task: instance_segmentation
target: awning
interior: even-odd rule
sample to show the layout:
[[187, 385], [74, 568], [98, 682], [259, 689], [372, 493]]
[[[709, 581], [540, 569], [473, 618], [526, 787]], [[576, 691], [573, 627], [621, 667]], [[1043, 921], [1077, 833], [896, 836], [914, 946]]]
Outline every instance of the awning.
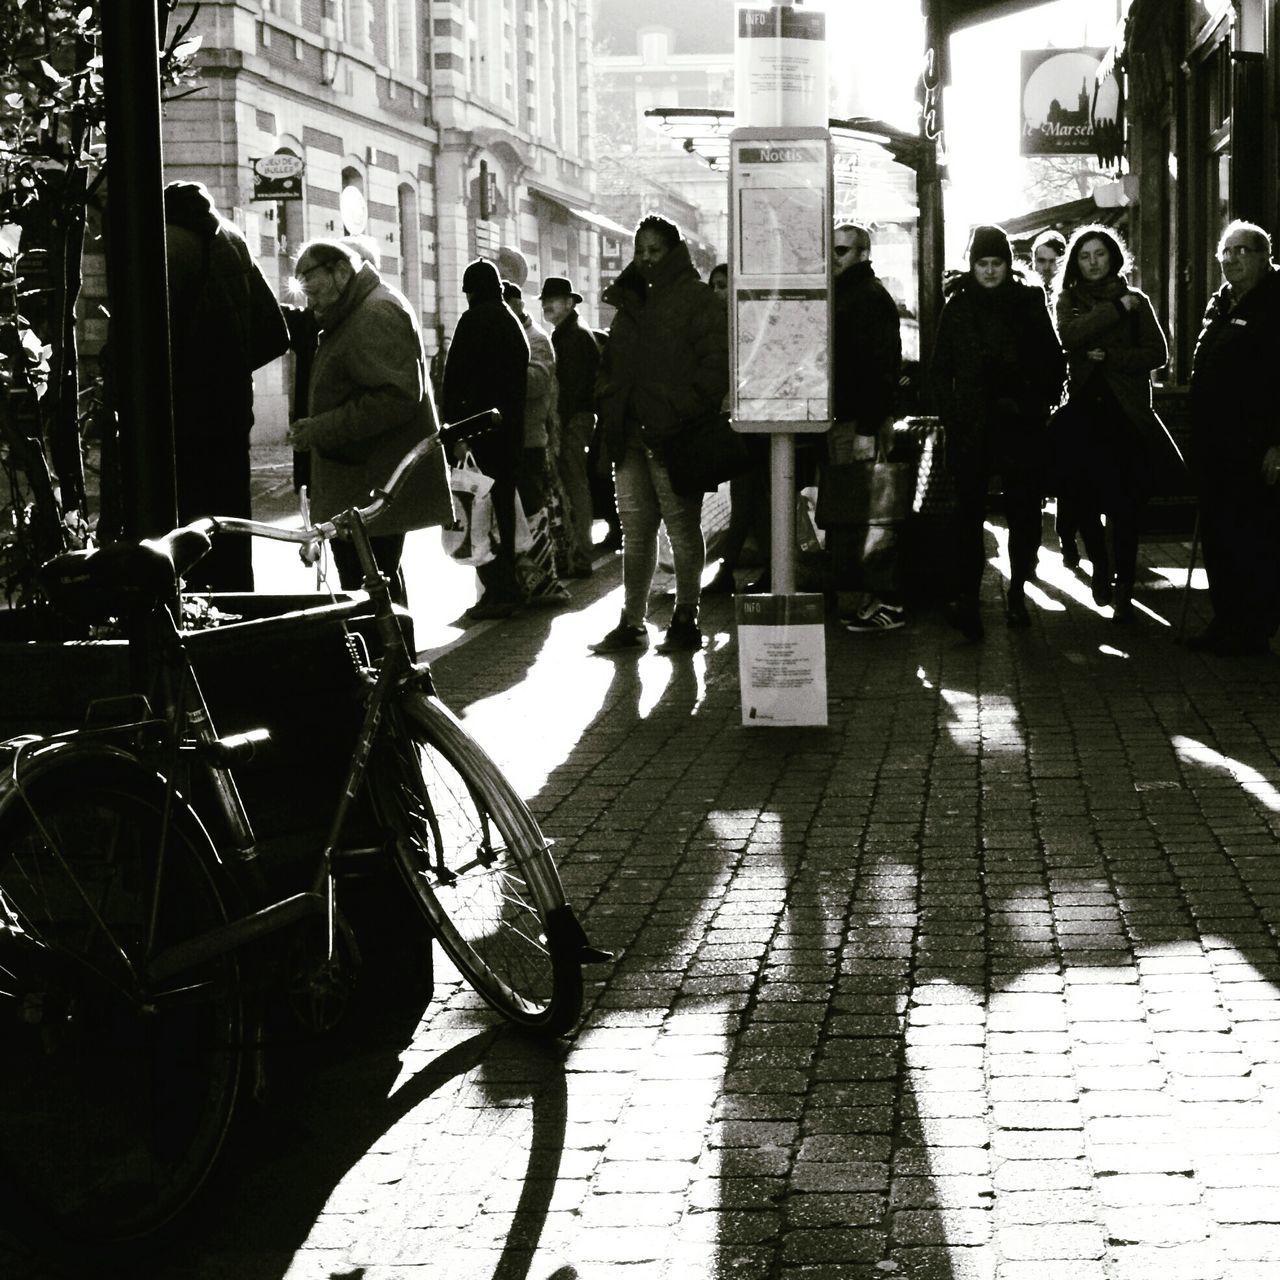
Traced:
[[[736, 126], [734, 110], [719, 108], [689, 108], [659, 107], [646, 110], [645, 117], [650, 125], [665, 136], [680, 143], [687, 152], [700, 158], [716, 171], [728, 171], [730, 136]], [[828, 125], [838, 146], [842, 138], [872, 141], [887, 150], [895, 160], [912, 168], [918, 167], [926, 143], [917, 136], [875, 119], [864, 117], [846, 119], [830, 119]]]
[[1127, 218], [1128, 208], [1122, 205], [1100, 206], [1092, 196], [1043, 208], [997, 221], [1013, 241], [1031, 241], [1043, 231], [1057, 230], [1067, 237], [1077, 228], [1091, 222], [1113, 227]]
[[634, 234], [633, 229], [625, 227], [620, 223], [604, 215], [588, 210], [570, 207], [569, 211], [570, 216], [597, 229], [612, 238], [616, 239], [631, 240]]

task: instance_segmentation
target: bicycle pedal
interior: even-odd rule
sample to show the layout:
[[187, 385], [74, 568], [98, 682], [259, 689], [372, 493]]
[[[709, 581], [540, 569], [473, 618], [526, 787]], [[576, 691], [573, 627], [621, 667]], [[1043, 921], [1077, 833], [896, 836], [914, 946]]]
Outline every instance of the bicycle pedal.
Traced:
[[588, 944], [580, 948], [578, 955], [578, 960], [580, 964], [584, 965], [613, 963], [616, 955], [611, 951], [600, 949]]

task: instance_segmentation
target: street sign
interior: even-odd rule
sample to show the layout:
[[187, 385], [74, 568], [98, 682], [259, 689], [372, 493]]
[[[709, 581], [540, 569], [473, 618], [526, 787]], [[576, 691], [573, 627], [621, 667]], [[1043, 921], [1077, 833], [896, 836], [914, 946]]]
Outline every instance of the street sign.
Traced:
[[830, 296], [830, 250], [832, 195], [831, 139], [826, 129], [771, 129], [735, 129], [730, 142], [730, 275], [733, 420], [736, 430], [751, 432], [823, 432], [831, 420]]
[[252, 200], [272, 201], [301, 200], [303, 196], [303, 178], [305, 171], [305, 163], [300, 157], [288, 154], [276, 154], [251, 160], [254, 177]]

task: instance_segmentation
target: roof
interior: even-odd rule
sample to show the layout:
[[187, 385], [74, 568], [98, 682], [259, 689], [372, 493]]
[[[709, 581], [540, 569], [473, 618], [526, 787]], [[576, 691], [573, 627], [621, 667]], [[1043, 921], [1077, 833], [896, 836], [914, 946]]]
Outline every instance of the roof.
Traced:
[[997, 222], [1013, 241], [1031, 241], [1044, 230], [1057, 230], [1067, 237], [1077, 228], [1089, 223], [1097, 223], [1107, 226], [1115, 226], [1127, 220], [1128, 210], [1126, 206], [1098, 206], [1093, 196], [1027, 212]]

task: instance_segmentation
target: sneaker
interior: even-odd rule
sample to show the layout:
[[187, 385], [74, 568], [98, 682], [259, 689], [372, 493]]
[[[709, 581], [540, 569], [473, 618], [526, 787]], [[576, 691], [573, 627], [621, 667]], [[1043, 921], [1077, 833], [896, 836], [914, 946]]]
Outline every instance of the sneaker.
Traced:
[[856, 634], [868, 634], [895, 630], [905, 626], [905, 611], [903, 607], [887, 604], [873, 599], [857, 611], [853, 616], [842, 618], [841, 622], [845, 629]]
[[599, 642], [589, 645], [591, 651], [598, 654], [607, 654], [629, 652], [640, 653], [647, 649], [649, 644], [649, 636], [645, 627], [629, 624], [623, 617], [616, 627], [604, 636]]
[[686, 605], [677, 605], [673, 612], [672, 618], [662, 642], [656, 647], [658, 653], [691, 652], [701, 651], [704, 637], [697, 624], [696, 608]]

